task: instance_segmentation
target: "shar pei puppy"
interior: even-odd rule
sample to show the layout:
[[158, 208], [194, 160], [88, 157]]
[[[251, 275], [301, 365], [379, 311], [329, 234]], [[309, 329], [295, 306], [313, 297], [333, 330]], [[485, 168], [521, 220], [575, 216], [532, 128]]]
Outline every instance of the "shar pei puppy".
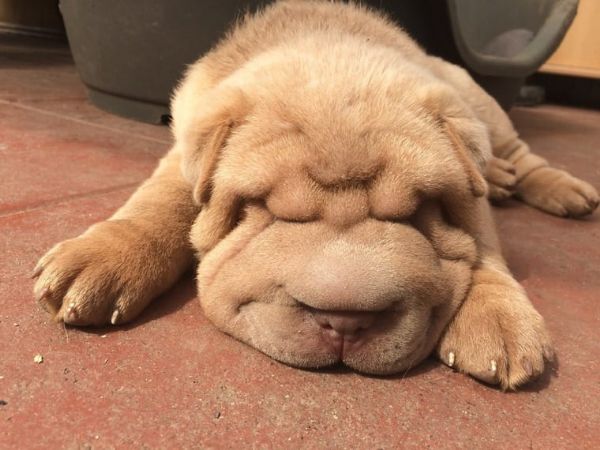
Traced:
[[110, 219], [92, 226], [80, 236], [57, 245], [42, 257], [34, 272], [36, 297], [59, 321], [76, 326], [120, 324], [133, 320], [153, 299], [170, 287], [198, 259], [197, 275], [199, 298], [205, 315], [219, 329], [284, 363], [308, 369], [342, 363], [363, 373], [388, 374], [409, 369], [435, 351], [446, 365], [509, 390], [540, 375], [554, 351], [544, 323], [501, 256], [487, 198], [515, 197], [550, 214], [575, 217], [591, 213], [598, 205], [598, 194], [592, 186], [548, 164], [523, 142], [500, 107], [461, 68], [426, 54], [406, 34], [383, 15], [352, 4], [311, 1], [281, 1], [240, 21], [215, 48], [190, 67], [172, 99], [174, 145], [153, 174]]

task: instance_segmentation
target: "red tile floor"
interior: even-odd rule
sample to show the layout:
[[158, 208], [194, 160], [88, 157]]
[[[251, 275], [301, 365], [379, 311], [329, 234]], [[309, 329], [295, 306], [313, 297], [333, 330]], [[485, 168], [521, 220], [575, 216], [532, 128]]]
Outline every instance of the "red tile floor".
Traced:
[[[218, 332], [206, 321], [197, 301], [191, 275], [152, 305], [135, 323], [124, 327], [80, 330], [55, 324], [33, 301], [29, 274], [37, 259], [55, 242], [75, 236], [119, 206], [152, 169], [159, 156], [170, 146], [168, 128], [141, 124], [104, 113], [90, 104], [67, 51], [56, 44], [0, 36], [0, 397], [0, 448], [298, 448], [524, 448], [547, 449], [598, 448], [600, 433], [600, 213], [587, 220], [576, 221], [550, 217], [515, 202], [495, 211], [509, 264], [546, 320], [556, 343], [560, 365], [536, 383], [517, 393], [502, 393], [430, 360], [407, 374], [386, 378], [365, 377], [345, 370], [303, 371], [284, 366]], [[600, 187], [600, 112], [563, 107], [546, 106], [512, 111], [517, 127], [537, 152]], [[33, 362], [36, 354], [44, 355], [41, 365]]]

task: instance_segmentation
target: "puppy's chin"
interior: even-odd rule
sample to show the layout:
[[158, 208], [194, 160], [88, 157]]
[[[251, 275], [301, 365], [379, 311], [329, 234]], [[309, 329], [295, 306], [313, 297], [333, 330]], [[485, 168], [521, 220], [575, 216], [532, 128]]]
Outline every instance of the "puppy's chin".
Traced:
[[[200, 300], [206, 315], [218, 328], [275, 359], [295, 367], [316, 368], [342, 363], [360, 372], [383, 375], [409, 369], [428, 356], [465, 294], [470, 281], [471, 267], [465, 262], [440, 260], [427, 240], [409, 225], [368, 220], [343, 234], [344, 247], [339, 248], [340, 232], [333, 232], [323, 223], [287, 223], [275, 221], [266, 226], [260, 221], [243, 223], [204, 257], [198, 272]], [[339, 250], [342, 256], [354, 256], [364, 276], [349, 288], [345, 281], [342, 291], [329, 277], [318, 277], [312, 265], [314, 261], [333, 261]], [[328, 317], [369, 317], [368, 323], [349, 334], [340, 334], [319, 319], [321, 315]], [[328, 301], [323, 292], [325, 288], [337, 293], [336, 301]], [[328, 273], [335, 270], [334, 266], [322, 267]]]

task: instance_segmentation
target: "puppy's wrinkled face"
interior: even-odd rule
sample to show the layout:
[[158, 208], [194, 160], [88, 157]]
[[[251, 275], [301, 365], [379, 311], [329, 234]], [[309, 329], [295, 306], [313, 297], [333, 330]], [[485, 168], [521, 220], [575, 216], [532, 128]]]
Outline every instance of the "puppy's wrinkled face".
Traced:
[[222, 330], [278, 360], [300, 367], [319, 367], [341, 362], [362, 372], [384, 374], [407, 369], [427, 356], [466, 294], [477, 257], [475, 241], [461, 221], [480, 199], [475, 198], [466, 168], [441, 123], [423, 107], [404, 107], [385, 93], [370, 93], [342, 101], [332, 101], [316, 96], [312, 100], [288, 98], [283, 103], [266, 95], [253, 103], [243, 120], [229, 127], [221, 147], [203, 197], [205, 204], [192, 230], [191, 240], [201, 257], [198, 274], [200, 300], [207, 317]]

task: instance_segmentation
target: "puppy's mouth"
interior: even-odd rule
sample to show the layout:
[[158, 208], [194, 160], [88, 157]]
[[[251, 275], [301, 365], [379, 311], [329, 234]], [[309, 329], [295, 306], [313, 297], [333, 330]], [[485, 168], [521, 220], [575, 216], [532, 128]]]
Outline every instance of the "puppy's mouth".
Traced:
[[384, 310], [363, 310], [319, 309], [297, 300], [282, 289], [277, 289], [280, 302], [245, 301], [237, 309], [236, 320], [230, 323], [237, 323], [246, 334], [232, 332], [231, 334], [277, 360], [295, 367], [304, 368], [318, 368], [341, 364], [361, 373], [375, 375], [389, 375], [406, 368], [421, 354], [428, 327], [422, 327], [422, 320], [429, 320], [428, 314], [421, 314], [407, 302], [401, 299], [388, 302]]
[[391, 327], [399, 312], [391, 308], [379, 311], [353, 311], [349, 310], [335, 311], [317, 309], [299, 302], [306, 311], [309, 317], [317, 324], [320, 341], [325, 349], [331, 354], [337, 357], [337, 361], [342, 361], [348, 356], [357, 352], [378, 335], [385, 334], [386, 330]]

